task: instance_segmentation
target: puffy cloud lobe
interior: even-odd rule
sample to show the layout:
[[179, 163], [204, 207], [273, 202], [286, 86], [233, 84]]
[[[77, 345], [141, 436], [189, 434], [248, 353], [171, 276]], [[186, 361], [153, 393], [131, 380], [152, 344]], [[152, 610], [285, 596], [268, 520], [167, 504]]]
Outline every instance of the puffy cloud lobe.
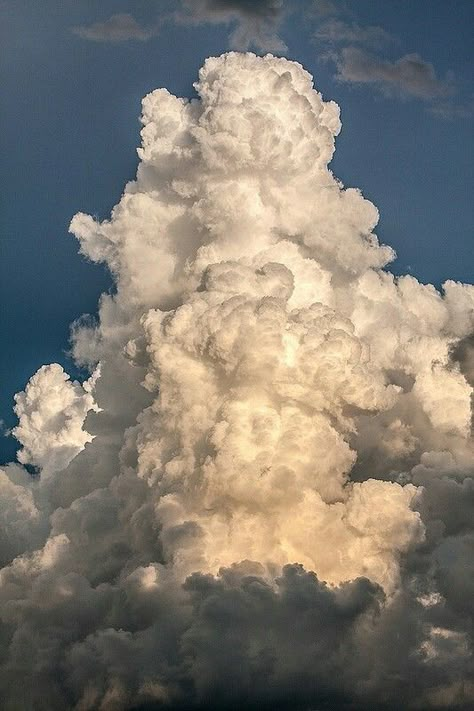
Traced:
[[54, 364], [47, 366], [42, 366], [30, 380], [25, 390], [15, 396], [15, 412], [20, 422], [12, 432], [23, 446], [17, 455], [20, 462], [40, 467], [44, 475], [52, 471], [64, 468], [84, 446], [87, 442], [91, 441], [91, 437], [82, 427], [87, 413], [96, 407], [91, 391], [96, 375], [82, 385], [76, 382], [72, 383], [60, 365]]
[[41, 475], [32, 481], [20, 465], [9, 465], [0, 481], [4, 497], [0, 616], [5, 651], [0, 678], [7, 708], [79, 709], [190, 708], [388, 708], [439, 708], [442, 703], [468, 710], [471, 700], [472, 587], [469, 574], [473, 532], [471, 408], [474, 287], [447, 281], [441, 292], [410, 277], [395, 277], [383, 270], [395, 254], [373, 234], [379, 212], [356, 188], [344, 188], [328, 170], [340, 124], [338, 106], [322, 100], [302, 66], [286, 60], [233, 53], [205, 61], [196, 86], [199, 98], [188, 102], [159, 89], [144, 98], [139, 170], [109, 219], [101, 223], [79, 212], [70, 223], [86, 257], [107, 263], [116, 281], [117, 293], [101, 297], [97, 322], [82, 319], [73, 327], [73, 351], [78, 362], [98, 369], [90, 381], [72, 384], [58, 365], [41, 368], [17, 399], [22, 462], [37, 465]]
[[47, 522], [35, 499], [35, 483], [22, 467], [12, 464], [0, 470], [0, 559], [2, 565], [7, 564], [18, 555], [29, 549], [39, 546], [48, 532]]
[[[162, 435], [152, 438], [148, 430], [139, 443], [138, 475], [146, 477], [164, 495], [157, 508], [166, 532], [184, 526], [188, 516], [199, 525], [201, 535], [196, 538], [197, 553], [187, 547], [187, 554], [203, 556], [203, 537], [208, 555], [200, 564], [213, 571], [230, 564], [244, 551], [247, 558], [285, 563], [297, 558], [335, 583], [365, 573], [391, 588], [396, 578], [393, 554], [422, 535], [420, 521], [407, 505], [413, 496], [410, 488], [381, 482], [365, 482], [353, 490], [345, 483], [355, 456], [329, 419], [329, 412], [344, 425], [343, 408], [349, 405], [368, 410], [386, 409], [396, 394], [371, 372], [369, 359], [352, 332], [352, 326], [321, 305], [287, 315], [281, 298], [267, 296], [255, 302], [236, 295], [223, 301], [227, 288], [265, 290], [266, 276], [270, 276], [268, 288], [279, 274], [288, 282], [287, 295], [291, 295], [291, 281], [281, 265], [268, 265], [255, 275], [235, 265], [222, 263], [216, 268], [210, 267], [205, 279], [207, 289], [178, 309], [172, 318], [160, 312], [150, 313], [144, 322], [152, 363], [144, 383], [151, 389], [159, 388], [157, 417], [147, 423]], [[380, 508], [380, 526], [368, 526], [364, 511], [377, 500]], [[331, 530], [332, 552], [321, 551], [317, 542]], [[400, 539], [388, 522], [393, 515], [396, 527], [411, 532]], [[396, 511], [398, 495], [407, 517], [400, 525], [401, 511]], [[195, 478], [204, 479], [200, 502]], [[224, 524], [230, 507], [234, 524]]]

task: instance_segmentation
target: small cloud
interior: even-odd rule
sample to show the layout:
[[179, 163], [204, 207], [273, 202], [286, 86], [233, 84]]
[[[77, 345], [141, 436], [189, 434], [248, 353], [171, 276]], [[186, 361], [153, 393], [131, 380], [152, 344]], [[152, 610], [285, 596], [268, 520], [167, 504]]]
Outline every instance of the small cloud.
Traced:
[[108, 19], [103, 22], [97, 22], [87, 26], [78, 26], [72, 28], [72, 32], [83, 39], [98, 42], [103, 42], [118, 43], [128, 41], [147, 41], [158, 33], [159, 29], [157, 25], [150, 27], [144, 27], [139, 24], [132, 15], [126, 13], [114, 14]]
[[467, 118], [474, 115], [474, 101], [456, 102], [453, 98], [459, 91], [458, 83], [453, 74], [449, 73], [443, 78], [438, 77], [432, 64], [426, 61], [418, 53], [410, 53], [392, 61], [372, 52], [400, 41], [380, 26], [358, 24], [354, 13], [343, 0], [313, 0], [310, 15], [319, 23], [313, 34], [313, 40], [325, 49], [320, 55], [320, 60], [333, 62], [337, 70], [336, 79], [349, 84], [370, 86], [386, 96], [412, 97], [428, 102], [428, 111], [433, 115], [444, 119]]
[[474, 99], [465, 103], [460, 103], [458, 104], [447, 101], [438, 103], [430, 107], [429, 111], [434, 115], [445, 120], [464, 119], [468, 119], [474, 117]]
[[345, 4], [340, 2], [336, 2], [333, 0], [313, 0], [310, 7], [310, 13], [314, 16], [322, 18], [322, 17], [335, 16], [339, 15], [345, 12], [346, 10]]
[[131, 14], [125, 13], [115, 14], [105, 21], [72, 28], [73, 33], [84, 39], [97, 42], [118, 43], [128, 41], [146, 41], [158, 34], [161, 25], [166, 22], [197, 25], [202, 24], [230, 24], [234, 26], [230, 38], [230, 45], [233, 49], [246, 50], [252, 47], [263, 51], [284, 52], [288, 49], [278, 34], [279, 26], [283, 16], [284, 9], [283, 0], [180, 0], [176, 11], [170, 14], [162, 14], [159, 23], [149, 26], [142, 26]]
[[416, 53], [405, 55], [395, 61], [390, 61], [369, 53], [362, 49], [353, 46], [349, 46], [330, 56], [336, 64], [338, 72], [336, 78], [344, 82], [356, 84], [371, 84], [386, 95], [392, 95], [397, 94], [427, 100], [437, 99], [449, 96], [454, 91], [452, 79], [443, 80], [438, 78], [432, 64], [424, 60]]
[[278, 35], [278, 30], [283, 14], [283, 0], [182, 0], [182, 11], [177, 13], [175, 17], [178, 22], [190, 22], [194, 24], [209, 23], [215, 24], [226, 23], [234, 23], [236, 26], [230, 37], [230, 44], [233, 49], [246, 50], [252, 47], [265, 51], [283, 52], [287, 50], [285, 43]]
[[231, 16], [239, 15], [243, 17], [255, 19], [263, 19], [266, 21], [277, 21], [281, 15], [283, 4], [282, 0], [184, 0], [183, 5], [196, 16], [204, 19], [208, 18], [227, 18]]
[[314, 34], [314, 38], [322, 42], [333, 44], [342, 43], [359, 44], [374, 47], [381, 47], [394, 41], [393, 37], [381, 27], [377, 26], [361, 26], [356, 23], [348, 23], [340, 20], [332, 19], [322, 24]]

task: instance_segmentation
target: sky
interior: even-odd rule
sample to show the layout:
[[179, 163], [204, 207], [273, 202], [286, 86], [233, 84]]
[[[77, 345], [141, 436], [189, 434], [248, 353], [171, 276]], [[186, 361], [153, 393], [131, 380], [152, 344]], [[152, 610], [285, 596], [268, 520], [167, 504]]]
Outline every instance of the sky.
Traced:
[[[70, 323], [85, 313], [95, 313], [99, 293], [112, 287], [106, 268], [88, 263], [77, 254], [77, 242], [68, 233], [69, 221], [78, 209], [105, 218], [136, 170], [141, 97], [155, 88], [164, 86], [180, 96], [191, 96], [196, 73], [205, 57], [219, 54], [235, 45], [263, 52], [269, 47], [303, 64], [314, 75], [317, 89], [342, 107], [343, 126], [332, 168], [345, 185], [359, 187], [380, 209], [379, 239], [395, 247], [399, 258], [391, 267], [395, 273], [411, 272], [423, 281], [439, 285], [447, 278], [470, 282], [474, 260], [471, 229], [473, 220], [473, 88], [471, 43], [474, 9], [472, 2], [433, 0], [429, 3], [405, 1], [332, 3], [290, 2], [280, 8], [278, 2], [249, 3], [265, 12], [275, 6], [268, 38], [245, 37], [245, 16], [237, 11], [227, 13], [212, 9], [227, 2], [204, 3], [194, 19], [176, 20], [177, 4], [149, 0], [100, 2], [4, 0], [1, 4], [3, 109], [1, 114], [2, 160], [1, 259], [1, 330], [6, 340], [1, 356], [2, 385], [0, 415], [6, 429], [15, 424], [12, 395], [23, 388], [30, 374], [43, 363], [56, 361], [73, 367], [67, 356]], [[340, 60], [347, 46], [374, 57], [371, 66], [362, 67], [362, 79], [355, 73], [361, 56]], [[397, 62], [411, 54], [419, 56], [419, 76], [407, 74]], [[12, 458], [15, 441], [8, 437], [2, 441], [3, 458]], [[231, 34], [243, 27], [240, 43]], [[125, 29], [114, 33], [114, 24], [125, 23]]]
[[2, 443], [0, 478], [0, 694], [4, 709], [38, 711], [219, 711], [244, 708], [278, 711], [395, 711], [409, 709], [469, 711], [474, 705], [474, 419], [474, 298], [472, 242], [472, 3], [371, 2], [244, 0], [31, 3], [3, 0], [4, 60], [2, 239]]

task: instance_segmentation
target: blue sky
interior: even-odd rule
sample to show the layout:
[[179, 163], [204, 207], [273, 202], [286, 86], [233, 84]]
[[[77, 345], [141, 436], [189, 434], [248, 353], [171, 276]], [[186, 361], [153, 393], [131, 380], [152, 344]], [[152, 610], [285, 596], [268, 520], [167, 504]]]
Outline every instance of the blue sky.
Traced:
[[[409, 271], [422, 280], [439, 284], [447, 278], [472, 282], [474, 255], [472, 238], [473, 120], [474, 96], [471, 43], [474, 20], [474, 3], [470, 1], [420, 0], [281, 2], [275, 0], [197, 0], [161, 2], [156, 0], [42, 0], [1, 0], [0, 9], [3, 31], [1, 137], [3, 158], [0, 250], [1, 324], [2, 331], [0, 414], [7, 428], [15, 424], [11, 399], [41, 364], [59, 361], [75, 376], [80, 376], [67, 356], [69, 324], [83, 313], [94, 313], [99, 293], [112, 287], [108, 273], [78, 256], [76, 241], [66, 232], [72, 215], [79, 210], [105, 218], [136, 170], [141, 96], [162, 85], [177, 95], [190, 96], [203, 59], [234, 47], [264, 53], [270, 48], [302, 63], [314, 76], [317, 89], [341, 105], [343, 126], [332, 167], [345, 185], [358, 187], [380, 210], [379, 238], [396, 248], [399, 257], [392, 267], [397, 274]], [[0, 459], [12, 458], [16, 444], [11, 438], [2, 438]]]

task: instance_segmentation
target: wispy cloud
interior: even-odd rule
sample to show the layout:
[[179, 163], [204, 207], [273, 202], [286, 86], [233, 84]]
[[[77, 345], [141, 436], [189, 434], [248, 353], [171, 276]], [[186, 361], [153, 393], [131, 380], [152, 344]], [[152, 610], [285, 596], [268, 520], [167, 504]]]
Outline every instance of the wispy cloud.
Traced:
[[251, 47], [266, 51], [284, 52], [287, 48], [284, 42], [278, 34], [279, 26], [283, 16], [284, 8], [283, 0], [182, 0], [181, 8], [175, 15], [177, 22], [190, 22], [194, 24], [209, 23], [215, 24], [226, 23], [233, 23], [235, 27], [230, 37], [230, 45], [235, 49], [245, 50]]
[[332, 44], [341, 43], [360, 44], [375, 47], [381, 47], [387, 44], [393, 43], [396, 39], [381, 27], [377, 26], [362, 26], [354, 22], [350, 23], [335, 19], [331, 19], [321, 25], [314, 34], [315, 39], [323, 42]]
[[261, 18], [265, 20], [277, 20], [280, 16], [283, 4], [282, 0], [184, 0], [183, 4], [197, 16], [203, 18], [218, 17], [225, 17], [231, 14], [238, 14], [243, 17], [254, 18]]
[[107, 43], [117, 43], [129, 41], [138, 41], [145, 42], [158, 34], [163, 24], [172, 23], [197, 25], [206, 24], [230, 24], [232, 29], [229, 39], [230, 46], [235, 49], [242, 50], [253, 48], [264, 51], [283, 52], [288, 49], [278, 33], [284, 10], [283, 0], [178, 0], [174, 12], [162, 13], [158, 21], [151, 25], [142, 25], [129, 13], [114, 14], [106, 20], [72, 28], [73, 33], [85, 40]]
[[474, 117], [474, 98], [472, 98], [463, 103], [443, 102], [437, 103], [430, 107], [430, 113], [436, 116], [447, 120], [462, 119], [468, 119]]
[[382, 27], [374, 25], [365, 25], [358, 23], [353, 10], [344, 2], [338, 2], [331, 0], [314, 0], [311, 9], [312, 16], [316, 21], [317, 27], [313, 34], [313, 40], [322, 50], [319, 58], [333, 63], [336, 69], [335, 79], [349, 84], [369, 87], [386, 96], [418, 99], [425, 102], [430, 113], [441, 118], [459, 118], [471, 116], [473, 112], [471, 103], [455, 102], [455, 96], [459, 90], [459, 85], [453, 73], [447, 73], [445, 77], [440, 77], [433, 65], [415, 52], [407, 53], [397, 58], [389, 58], [383, 55], [382, 50], [390, 44], [398, 43], [399, 39], [388, 32]]
[[73, 27], [72, 32], [83, 39], [99, 42], [103, 42], [118, 43], [128, 41], [146, 41], [157, 35], [160, 29], [158, 23], [148, 27], [140, 25], [132, 15], [127, 13], [121, 13], [113, 15], [103, 22], [96, 22], [90, 25]]
[[342, 2], [337, 2], [337, 0], [312, 0], [312, 1], [308, 9], [310, 14], [319, 18], [341, 15], [346, 9], [346, 5]]
[[337, 67], [337, 79], [346, 82], [372, 85], [386, 95], [399, 95], [410, 96], [426, 100], [450, 96], [454, 91], [452, 78], [441, 79], [437, 77], [434, 66], [415, 53], [405, 55], [394, 61], [388, 60], [370, 53], [360, 48], [350, 46], [342, 49], [338, 54], [333, 57]]

